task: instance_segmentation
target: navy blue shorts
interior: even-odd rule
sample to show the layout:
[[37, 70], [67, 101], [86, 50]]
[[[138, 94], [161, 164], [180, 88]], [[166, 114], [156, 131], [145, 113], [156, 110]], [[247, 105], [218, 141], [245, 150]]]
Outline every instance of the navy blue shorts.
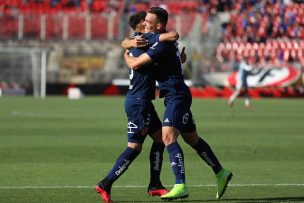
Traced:
[[170, 98], [165, 98], [165, 110], [163, 120], [163, 126], [172, 126], [178, 129], [181, 133], [185, 133], [192, 132], [196, 130], [196, 126], [194, 120], [191, 110], [190, 110], [192, 102], [192, 98], [190, 97], [168, 97]]
[[127, 115], [128, 121], [128, 134], [128, 142], [135, 143], [143, 143], [145, 139], [147, 134], [151, 135], [162, 127], [162, 124], [155, 110], [153, 103], [149, 100], [133, 98], [129, 98], [127, 97], [125, 101], [125, 111]]

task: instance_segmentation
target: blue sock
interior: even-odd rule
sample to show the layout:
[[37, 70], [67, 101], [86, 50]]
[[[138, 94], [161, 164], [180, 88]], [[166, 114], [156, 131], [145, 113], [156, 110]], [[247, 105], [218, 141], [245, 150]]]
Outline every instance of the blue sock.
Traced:
[[114, 181], [115, 181], [127, 170], [129, 166], [135, 159], [139, 154], [139, 152], [132, 148], [128, 147], [127, 147], [123, 153], [119, 156], [115, 164], [109, 173], [106, 177], [106, 178], [112, 185]]
[[222, 168], [222, 167], [212, 150], [208, 144], [201, 138], [200, 138], [197, 144], [193, 146], [192, 146], [203, 160], [211, 167], [215, 174], [217, 174]]
[[176, 178], [176, 184], [186, 183], [185, 182], [185, 172], [184, 161], [184, 157], [183, 152], [180, 146], [177, 142], [174, 142], [167, 146], [167, 148], [169, 155], [170, 163], [173, 171]]
[[151, 147], [149, 159], [150, 159], [150, 184], [155, 185], [159, 184], [161, 183], [160, 179], [160, 175], [163, 161], [163, 153], [165, 146], [163, 143], [159, 143], [153, 142], [152, 146]]

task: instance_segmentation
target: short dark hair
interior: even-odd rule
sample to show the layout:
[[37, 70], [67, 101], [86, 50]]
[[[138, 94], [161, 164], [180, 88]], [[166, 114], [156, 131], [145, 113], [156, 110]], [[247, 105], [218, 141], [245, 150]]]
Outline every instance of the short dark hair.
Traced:
[[165, 24], [166, 25], [168, 21], [168, 12], [164, 9], [160, 7], [151, 7], [149, 11], [149, 13], [155, 14], [157, 17], [157, 18], [160, 22], [161, 23]]
[[140, 11], [130, 16], [129, 21], [129, 25], [134, 31], [136, 28], [136, 26], [141, 22], [139, 21], [145, 20], [146, 14], [146, 12], [144, 11]]

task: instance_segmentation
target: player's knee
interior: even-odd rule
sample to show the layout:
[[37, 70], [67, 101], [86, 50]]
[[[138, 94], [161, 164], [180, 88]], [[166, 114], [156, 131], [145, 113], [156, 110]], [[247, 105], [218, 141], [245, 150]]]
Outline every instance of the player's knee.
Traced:
[[151, 139], [152, 138], [154, 142], [161, 143], [163, 143], [162, 138], [162, 130], [160, 129], [158, 130], [151, 135]]
[[190, 133], [182, 133], [183, 140], [188, 144], [191, 146], [193, 146], [197, 144], [199, 140], [199, 136], [198, 135], [196, 132], [197, 131]]
[[132, 148], [138, 152], [139, 154], [142, 150], [142, 144], [138, 143], [132, 143], [128, 142], [128, 147]]
[[173, 127], [167, 127], [167, 126], [162, 128], [162, 138], [163, 142], [166, 146], [176, 141], [177, 138], [179, 134], [179, 131]]

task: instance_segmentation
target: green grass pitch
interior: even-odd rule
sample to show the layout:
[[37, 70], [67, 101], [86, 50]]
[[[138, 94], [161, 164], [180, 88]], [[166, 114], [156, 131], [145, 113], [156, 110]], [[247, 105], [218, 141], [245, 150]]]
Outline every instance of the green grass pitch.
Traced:
[[[100, 198], [94, 190], [94, 185], [107, 174], [119, 154], [126, 146], [126, 117], [124, 111], [124, 97], [88, 97], [78, 100], [69, 100], [64, 97], [49, 97], [45, 99], [36, 99], [29, 97], [2, 97], [0, 101], [0, 203], [27, 202], [33, 203], [48, 202], [85, 202], [101, 202]], [[252, 101], [253, 109], [246, 109], [243, 105], [243, 100], [239, 99], [233, 108], [228, 108], [224, 99], [194, 99], [192, 109], [199, 133], [211, 146], [224, 167], [231, 169], [235, 175], [221, 202], [304, 202], [304, 100], [298, 99], [258, 99]], [[151, 139], [147, 137], [142, 153], [130, 167], [128, 171], [116, 182], [112, 191], [112, 197], [115, 202], [163, 202], [157, 197], [149, 197], [146, 193], [146, 187], [149, 181], [149, 171], [148, 156], [151, 143]], [[179, 139], [185, 155], [186, 177], [190, 192], [189, 198], [180, 202], [218, 202], [215, 198], [216, 191], [214, 174], [208, 166], [202, 162], [192, 149]], [[162, 177], [162, 182], [170, 188], [174, 183], [174, 178], [169, 164], [167, 152], [165, 150]], [[163, 101], [159, 99], [154, 102], [161, 118], [163, 110]]]

